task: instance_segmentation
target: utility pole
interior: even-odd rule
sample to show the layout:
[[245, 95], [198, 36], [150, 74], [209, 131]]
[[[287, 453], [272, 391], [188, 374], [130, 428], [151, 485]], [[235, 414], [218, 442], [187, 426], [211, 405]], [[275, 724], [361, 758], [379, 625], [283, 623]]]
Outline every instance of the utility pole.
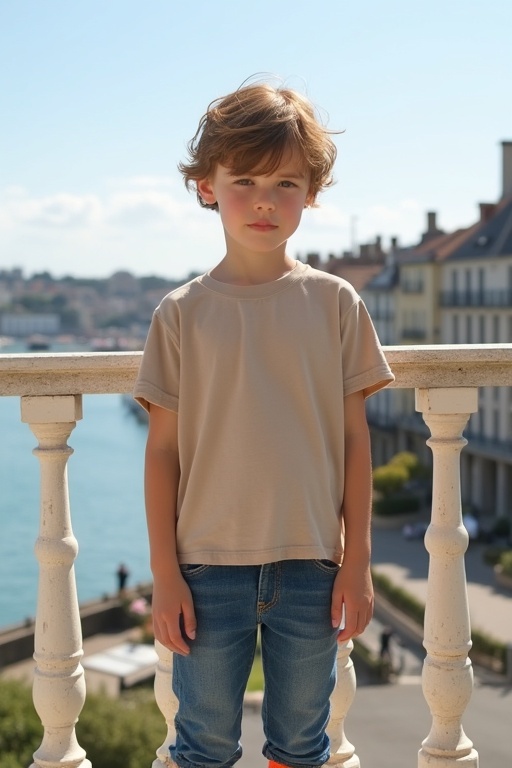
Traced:
[[352, 254], [355, 258], [356, 255], [357, 243], [357, 223], [358, 217], [353, 214], [350, 218], [350, 228], [351, 250]]

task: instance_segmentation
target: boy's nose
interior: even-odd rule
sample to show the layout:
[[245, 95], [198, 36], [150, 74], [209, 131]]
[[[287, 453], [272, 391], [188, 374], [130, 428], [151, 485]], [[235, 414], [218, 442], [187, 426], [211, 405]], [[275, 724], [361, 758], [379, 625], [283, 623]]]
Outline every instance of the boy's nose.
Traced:
[[275, 210], [275, 202], [272, 195], [269, 193], [267, 194], [261, 194], [257, 197], [255, 201], [254, 206], [256, 210]]

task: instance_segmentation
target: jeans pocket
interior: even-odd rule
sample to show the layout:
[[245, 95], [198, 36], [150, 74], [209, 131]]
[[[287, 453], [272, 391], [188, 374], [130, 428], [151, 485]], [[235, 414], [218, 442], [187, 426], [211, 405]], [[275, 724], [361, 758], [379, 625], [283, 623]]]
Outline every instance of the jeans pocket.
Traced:
[[326, 559], [316, 559], [312, 561], [316, 567], [325, 573], [334, 574], [340, 569], [340, 565], [330, 560]]
[[180, 564], [180, 570], [183, 576], [189, 577], [199, 575], [211, 567], [207, 564], [190, 564]]

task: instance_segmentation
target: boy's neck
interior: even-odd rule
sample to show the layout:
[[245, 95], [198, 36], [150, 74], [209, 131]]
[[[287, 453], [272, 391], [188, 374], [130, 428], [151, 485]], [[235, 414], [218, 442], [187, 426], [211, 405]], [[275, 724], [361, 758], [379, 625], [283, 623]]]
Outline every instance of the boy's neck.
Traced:
[[276, 255], [267, 253], [261, 253], [249, 258], [231, 257], [227, 254], [218, 265], [211, 270], [210, 275], [217, 281], [234, 285], [246, 286], [262, 284], [272, 282], [283, 277], [294, 269], [297, 261], [285, 254]]

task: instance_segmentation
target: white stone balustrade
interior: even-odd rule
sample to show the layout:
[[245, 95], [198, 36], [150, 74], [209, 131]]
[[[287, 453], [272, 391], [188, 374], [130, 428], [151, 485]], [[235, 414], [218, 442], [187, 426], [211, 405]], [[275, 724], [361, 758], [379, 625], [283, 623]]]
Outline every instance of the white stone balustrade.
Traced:
[[[76, 740], [74, 727], [85, 700], [80, 624], [73, 566], [78, 546], [73, 535], [67, 486], [66, 463], [72, 450], [66, 443], [77, 420], [81, 418], [81, 394], [130, 393], [138, 367], [141, 353], [81, 353], [46, 355], [0, 355], [0, 394], [22, 397], [22, 419], [29, 424], [39, 443], [34, 452], [41, 463], [40, 533], [35, 550], [40, 568], [37, 616], [36, 621], [34, 703], [44, 725], [44, 736], [31, 768], [89, 768], [90, 764]], [[478, 386], [512, 386], [512, 345], [493, 345], [386, 347], [386, 355], [396, 377], [395, 387], [416, 389], [417, 405], [432, 433], [428, 441], [433, 453], [433, 509], [425, 543], [430, 555], [424, 638], [426, 653], [422, 688], [432, 715], [432, 726], [419, 751], [418, 768], [478, 768], [478, 753], [463, 730], [462, 719], [472, 692], [472, 670], [468, 656], [470, 633], [464, 558], [468, 537], [461, 520], [459, 455], [465, 442], [462, 433], [470, 413], [476, 410]], [[360, 768], [356, 750], [344, 734], [344, 722], [355, 693], [355, 678], [350, 654], [352, 643], [341, 646], [338, 656], [338, 682], [332, 699], [333, 711], [329, 731], [334, 750], [329, 764], [351, 768]], [[168, 746], [173, 737], [176, 704], [171, 690], [172, 654], [157, 643], [159, 658], [154, 693], [168, 727], [167, 738], [157, 750], [153, 768], [168, 766]]]
[[34, 757], [32, 768], [45, 768], [55, 766], [90, 768], [91, 764], [76, 739], [75, 725], [85, 701], [85, 688], [84, 671], [80, 662], [83, 654], [81, 629], [74, 571], [74, 563], [78, 550], [71, 523], [67, 477], [67, 461], [72, 452], [67, 440], [78, 419], [82, 418], [82, 395], [23, 397], [21, 404], [22, 421], [27, 422], [39, 442], [34, 454], [39, 458], [41, 475], [40, 530], [35, 549], [40, 572], [35, 633], [35, 668], [33, 691], [34, 704], [44, 727], [44, 738]]
[[425, 544], [430, 556], [424, 628], [424, 645], [427, 651], [423, 672], [423, 690], [433, 718], [430, 734], [423, 742], [418, 761], [419, 768], [444, 768], [452, 764], [462, 764], [467, 768], [478, 768], [478, 754], [462, 729], [462, 716], [471, 696], [473, 682], [472, 667], [468, 655], [471, 644], [471, 636], [464, 561], [464, 553], [468, 545], [468, 535], [462, 523], [459, 458], [466, 441], [462, 434], [469, 417], [478, 407], [478, 390], [473, 388], [416, 389], [416, 409], [422, 412], [432, 437], [427, 441], [433, 452], [433, 499], [431, 521], [425, 536]]
[[174, 718], [178, 708], [178, 703], [172, 689], [173, 653], [167, 648], [157, 641], [155, 641], [155, 646], [158, 654], [159, 660], [156, 671], [154, 688], [156, 702], [165, 719], [167, 727], [167, 732], [166, 737], [161, 746], [156, 749], [156, 760], [152, 763], [152, 768], [166, 768], [169, 763], [169, 746], [174, 743], [175, 733]]
[[352, 703], [356, 692], [356, 678], [353, 664], [350, 654], [353, 648], [352, 640], [339, 645], [337, 657], [337, 679], [335, 688], [331, 697], [331, 716], [327, 731], [331, 742], [331, 755], [327, 765], [343, 766], [343, 768], [360, 768], [360, 762], [355, 752], [355, 747], [347, 738], [345, 734], [345, 719]]

